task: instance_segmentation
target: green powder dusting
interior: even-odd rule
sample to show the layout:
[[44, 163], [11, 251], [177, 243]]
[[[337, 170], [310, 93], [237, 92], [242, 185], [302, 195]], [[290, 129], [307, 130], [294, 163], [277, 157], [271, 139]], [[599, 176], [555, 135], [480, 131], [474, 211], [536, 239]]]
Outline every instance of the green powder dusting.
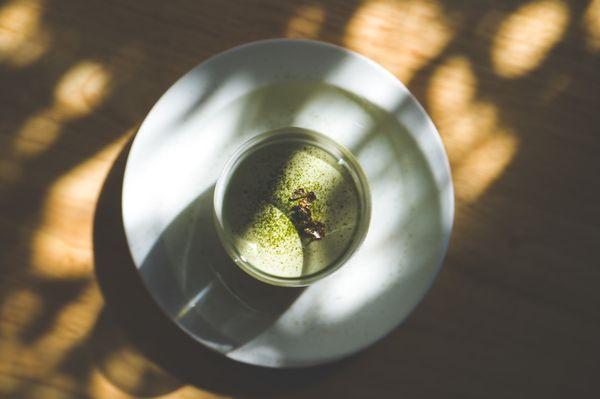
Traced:
[[[258, 149], [241, 162], [233, 174], [225, 200], [226, 224], [230, 229], [239, 251], [251, 264], [267, 273], [283, 277], [295, 277], [316, 272], [332, 263], [347, 249], [353, 237], [358, 217], [358, 196], [354, 182], [346, 170], [336, 163], [336, 159], [328, 153], [314, 146], [296, 142], [277, 142]], [[326, 234], [322, 240], [310, 242], [303, 241], [291, 218], [292, 208], [297, 203], [290, 200], [295, 190], [300, 188], [314, 192], [317, 198], [310, 207], [314, 219], [324, 223]]]

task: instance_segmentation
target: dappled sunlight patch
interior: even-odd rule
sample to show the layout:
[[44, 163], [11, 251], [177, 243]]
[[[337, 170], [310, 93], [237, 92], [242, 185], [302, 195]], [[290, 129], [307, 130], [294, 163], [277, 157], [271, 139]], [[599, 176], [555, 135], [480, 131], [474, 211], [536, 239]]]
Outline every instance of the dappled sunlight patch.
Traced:
[[60, 381], [53, 380], [51, 384], [45, 381], [35, 382], [25, 382], [24, 387], [25, 397], [32, 398], [55, 399], [80, 399], [81, 396], [76, 392], [69, 389], [66, 390], [61, 387], [68, 386], [72, 386], [75, 381], [70, 381], [66, 384]]
[[104, 179], [110, 168], [112, 162], [116, 157], [129, 137], [129, 134], [123, 134], [105, 147], [64, 174], [53, 183], [48, 190], [48, 193], [44, 210], [48, 212], [59, 205], [66, 206], [74, 205], [75, 202], [90, 202], [95, 200], [99, 193]]
[[540, 66], [554, 46], [560, 41], [564, 34], [569, 20], [569, 8], [560, 0], [538, 0], [524, 5], [508, 17], [501, 25], [495, 37], [491, 50], [491, 57], [494, 70], [498, 75], [507, 78], [518, 78], [532, 71]]
[[32, 272], [36, 275], [42, 275], [55, 278], [78, 277], [89, 275], [92, 271], [92, 258], [91, 249], [87, 244], [90, 235], [89, 228], [85, 223], [76, 227], [69, 228], [70, 232], [65, 232], [64, 229], [52, 226], [43, 230], [36, 231], [32, 240]]
[[433, 118], [440, 132], [452, 166], [457, 198], [467, 202], [475, 201], [500, 176], [513, 158], [517, 148], [517, 140], [515, 134], [500, 123], [498, 109], [494, 104], [476, 99], [477, 79], [469, 60], [463, 57], [456, 56], [449, 59], [436, 70], [428, 87], [427, 98]]
[[585, 41], [587, 49], [593, 52], [596, 52], [600, 50], [600, 0], [593, 0], [588, 7], [584, 15], [583, 22], [584, 29], [586, 33]]
[[29, 159], [41, 154], [53, 145], [60, 136], [64, 125], [73, 120], [84, 116], [90, 113], [100, 105], [110, 91], [110, 84], [112, 76], [107, 67], [93, 61], [83, 61], [70, 68], [62, 77], [56, 86], [53, 104], [48, 107], [29, 117], [15, 136], [12, 144], [10, 156], [13, 158], [12, 163], [16, 163], [21, 159]]
[[62, 176], [54, 183], [49, 188], [43, 204], [41, 221], [32, 239], [31, 249], [32, 263], [32, 272], [38, 275], [57, 278], [69, 278], [87, 276], [92, 272], [92, 232], [94, 212], [97, 198], [99, 194], [106, 175], [118, 153], [129, 138], [129, 134], [125, 134], [91, 157]]
[[13, 0], [4, 5], [0, 9], [0, 63], [4, 63], [16, 67], [23, 67], [31, 64], [40, 58], [50, 48], [50, 33], [40, 26], [40, 18], [43, 6], [39, 0]]
[[[91, 280], [82, 288], [81, 293], [70, 302], [66, 304], [61, 308], [57, 309], [58, 313], [54, 320], [53, 324], [46, 333], [31, 345], [28, 346], [26, 353], [32, 356], [32, 362], [38, 353], [44, 353], [44, 359], [54, 358], [56, 363], [62, 359], [68, 350], [80, 343], [90, 334], [96, 322], [100, 310], [103, 304], [102, 297], [96, 284]], [[50, 371], [54, 365], [50, 360], [45, 365]]]
[[56, 86], [54, 94], [56, 106], [58, 107], [58, 111], [62, 111], [67, 117], [80, 117], [90, 113], [103, 101], [109, 91], [112, 74], [106, 66], [95, 61], [87, 60], [78, 63], [70, 68], [62, 77]]
[[460, 56], [455, 56], [448, 59], [436, 69], [431, 79], [427, 94], [427, 99], [432, 113], [437, 114], [434, 116], [443, 116], [443, 114], [461, 110], [471, 102], [475, 96], [478, 82], [470, 62], [466, 57]]
[[66, 384], [62, 380], [42, 381], [36, 381], [25, 376], [13, 374], [13, 375], [4, 374], [0, 376], [0, 397], [5, 398], [27, 398], [60, 399], [81, 399], [81, 395], [64, 386], [74, 385], [72, 381]]
[[29, 158], [38, 155], [54, 143], [59, 136], [61, 131], [62, 123], [54, 118], [53, 113], [51, 109], [45, 109], [40, 112], [30, 117], [23, 125], [14, 141], [13, 150], [17, 157]]
[[124, 347], [108, 354], [102, 361], [102, 367], [104, 374], [110, 377], [112, 382], [118, 382], [119, 387], [126, 387], [129, 392], [141, 390], [144, 380], [145, 373], [149, 363], [150, 362], [130, 347]]
[[[141, 352], [131, 345], [124, 342], [122, 346], [106, 353], [101, 354], [102, 358], [96, 360], [96, 366], [102, 375], [97, 381], [103, 383], [93, 386], [92, 390], [103, 389], [101, 390], [111, 389], [107, 385], [118, 387], [121, 390], [137, 397], [157, 396], [159, 394], [163, 394], [174, 391], [182, 385], [181, 383], [145, 357]], [[114, 345], [114, 341], [110, 342]]]
[[344, 38], [344, 44], [353, 49], [381, 63], [405, 83], [409, 82], [416, 72], [439, 54], [454, 35], [453, 23], [437, 2], [431, 1], [412, 0], [403, 2], [385, 1], [374, 1], [363, 3], [354, 14], [347, 26]]
[[318, 38], [325, 20], [326, 14], [325, 7], [321, 4], [300, 5], [295, 11], [288, 24], [286, 32], [286, 37], [293, 38], [307, 38], [314, 39]]
[[[91, 369], [89, 379], [87, 386], [88, 394], [92, 397], [112, 398], [117, 399], [128, 399], [132, 397], [118, 388], [109, 381], [100, 371], [96, 369]], [[125, 374], [129, 373], [125, 369]]]
[[456, 194], [459, 200], [467, 202], [472, 202], [478, 199], [494, 181], [498, 179], [512, 160], [516, 152], [517, 146], [517, 141], [513, 133], [502, 132], [497, 132], [471, 151], [465, 158], [461, 160], [458, 166], [454, 171], [454, 180], [457, 187]]
[[466, 106], [459, 111], [461, 115], [447, 115], [439, 125], [442, 132], [443, 141], [450, 158], [451, 165], [453, 166], [469, 154], [472, 148], [480, 142], [496, 132], [500, 128], [497, 126], [498, 116], [498, 111], [495, 105], [484, 102], [476, 102]]
[[[99, 310], [103, 303], [101, 296], [96, 285], [91, 281], [84, 285], [80, 293], [72, 301], [61, 307], [53, 306], [51, 301], [49, 311], [56, 312], [52, 319], [53, 323], [44, 330], [42, 335], [31, 342], [22, 342], [19, 336], [14, 336], [9, 339], [0, 340], [0, 348], [2, 355], [0, 359], [0, 369], [15, 368], [23, 372], [22, 378], [27, 380], [44, 381], [55, 386], [72, 387], [76, 384], [76, 380], [67, 372], [60, 369], [60, 365], [91, 333], [96, 321]], [[25, 299], [33, 306], [38, 302], [48, 298], [39, 297], [35, 299], [28, 293], [16, 298]], [[18, 331], [19, 335], [27, 331]]]
[[469, 60], [461, 55], [450, 58], [437, 68], [432, 77], [427, 92], [428, 105], [433, 118], [441, 133], [451, 164], [465, 156], [474, 144], [490, 133], [497, 116], [495, 107], [490, 104], [475, 101], [478, 82]]
[[43, 309], [43, 301], [39, 294], [30, 289], [20, 289], [13, 292], [5, 299], [0, 309], [0, 319], [4, 321], [0, 326], [0, 335], [7, 338], [19, 339], [19, 334], [29, 327], [40, 316]]

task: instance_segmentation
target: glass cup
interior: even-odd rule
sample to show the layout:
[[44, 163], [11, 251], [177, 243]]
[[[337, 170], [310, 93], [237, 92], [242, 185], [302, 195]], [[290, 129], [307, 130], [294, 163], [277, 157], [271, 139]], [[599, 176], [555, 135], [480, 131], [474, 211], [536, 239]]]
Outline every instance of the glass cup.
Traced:
[[[226, 163], [216, 183], [214, 194], [213, 213], [216, 230], [220, 240], [227, 253], [237, 266], [250, 275], [263, 282], [278, 286], [289, 287], [299, 287], [309, 285], [329, 275], [340, 268], [362, 244], [368, 230], [371, 211], [371, 201], [369, 187], [366, 177], [359, 164], [351, 152], [325, 135], [306, 129], [295, 127], [286, 127], [260, 134], [243, 143], [233, 154]], [[351, 178], [355, 186], [358, 199], [358, 216], [352, 237], [344, 252], [333, 261], [314, 273], [293, 277], [285, 277], [267, 273], [250, 263], [240, 252], [236, 245], [232, 234], [228, 229], [225, 223], [225, 199], [230, 181], [240, 163], [255, 151], [276, 143], [289, 143], [293, 145], [303, 144], [317, 147], [332, 156]]]

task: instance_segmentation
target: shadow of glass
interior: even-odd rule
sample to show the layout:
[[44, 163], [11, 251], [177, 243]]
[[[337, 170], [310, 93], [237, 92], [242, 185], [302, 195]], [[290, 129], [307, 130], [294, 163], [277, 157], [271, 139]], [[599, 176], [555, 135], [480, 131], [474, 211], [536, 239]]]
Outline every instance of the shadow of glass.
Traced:
[[[111, 169], [103, 187], [97, 206], [94, 224], [94, 249], [95, 271], [110, 314], [127, 335], [131, 342], [141, 350], [144, 355], [178, 378], [208, 390], [231, 394], [272, 394], [308, 386], [324, 378], [339, 367], [338, 363], [307, 369], [271, 369], [247, 365], [230, 360], [200, 344], [173, 323], [151, 297], [133, 263], [127, 244], [121, 218], [121, 194], [123, 175], [130, 143], [123, 150]], [[239, 280], [230, 276], [231, 271], [221, 272], [218, 277], [205, 269], [184, 270], [192, 280], [208, 274], [217, 285], [227, 281], [229, 295], [238, 296], [233, 301], [249, 297], [255, 293]], [[273, 308], [267, 295], [252, 303], [253, 310], [264, 318], [276, 316], [279, 304]], [[220, 295], [225, 295], [225, 291], [220, 291]]]
[[229, 352], [243, 345], [267, 328], [286, 310], [301, 293], [303, 289], [280, 288], [262, 283], [247, 275], [235, 265], [222, 247], [213, 224], [212, 215], [214, 185], [201, 194], [174, 219], [160, 236], [141, 266], [139, 271], [150, 292], [156, 292], [162, 308], [169, 314], [175, 315], [178, 324], [204, 344], [221, 352]]

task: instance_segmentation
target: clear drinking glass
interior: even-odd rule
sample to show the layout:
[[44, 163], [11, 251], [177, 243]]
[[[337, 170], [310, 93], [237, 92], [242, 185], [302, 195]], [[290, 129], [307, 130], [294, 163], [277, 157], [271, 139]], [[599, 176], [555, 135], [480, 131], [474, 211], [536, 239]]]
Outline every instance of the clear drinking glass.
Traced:
[[[226, 163], [223, 170], [216, 183], [213, 202], [214, 220], [217, 232], [221, 242], [231, 259], [244, 271], [255, 278], [263, 282], [278, 286], [289, 287], [307, 286], [329, 275], [341, 267], [361, 245], [366, 235], [370, 221], [371, 207], [370, 191], [366, 177], [360, 165], [350, 151], [325, 135], [306, 129], [295, 127], [287, 127], [267, 132], [256, 136], [243, 143], [234, 153]], [[275, 143], [289, 143], [293, 145], [303, 144], [314, 146], [326, 152], [333, 157], [352, 179], [358, 195], [358, 215], [356, 225], [349, 244], [341, 255], [332, 262], [316, 272], [296, 277], [284, 277], [271, 274], [259, 269], [247, 261], [236, 246], [232, 234], [228, 229], [225, 223], [225, 199], [230, 181], [237, 167], [253, 152]]]

